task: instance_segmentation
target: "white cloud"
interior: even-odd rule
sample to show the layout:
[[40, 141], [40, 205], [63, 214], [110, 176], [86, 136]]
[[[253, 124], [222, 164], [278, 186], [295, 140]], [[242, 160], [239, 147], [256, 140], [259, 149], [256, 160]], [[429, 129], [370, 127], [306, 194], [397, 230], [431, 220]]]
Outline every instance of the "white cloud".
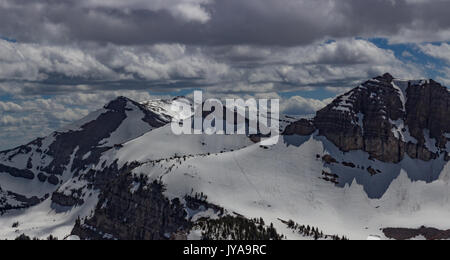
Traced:
[[438, 45], [432, 44], [423, 44], [419, 45], [420, 50], [424, 53], [432, 57], [440, 59], [445, 61], [450, 64], [450, 44], [444, 43], [442, 43]]
[[283, 101], [280, 108], [281, 112], [285, 114], [292, 115], [310, 115], [314, 113], [328, 105], [332, 101], [329, 99], [325, 100], [321, 100], [305, 98], [300, 96], [295, 96]]
[[203, 6], [213, 1], [209, 0], [129, 0], [125, 1], [121, 0], [81, 0], [82, 6], [86, 8], [96, 8], [101, 7], [121, 9], [126, 11], [131, 10], [144, 10], [159, 11], [164, 10], [170, 12], [174, 17], [182, 19], [188, 22], [192, 21], [197, 22], [204, 23], [210, 20], [210, 13]]
[[183, 18], [188, 21], [196, 21], [201, 23], [205, 23], [209, 21], [211, 18], [209, 13], [203, 8], [197, 4], [187, 3], [183, 3], [178, 5], [173, 9], [171, 11], [174, 15], [179, 16]]
[[0, 101], [0, 111], [3, 112], [19, 112], [23, 110], [23, 108], [19, 105], [15, 103], [11, 102], [4, 102]]
[[[426, 26], [422, 23], [421, 25], [417, 25], [412, 28], [404, 28], [400, 30], [397, 34], [388, 36], [389, 43], [393, 44], [397, 44], [414, 43], [421, 44], [429, 42], [445, 42], [450, 41], [450, 29], [446, 29], [434, 30], [433, 26]], [[421, 27], [425, 27], [426, 28], [416, 29]]]
[[183, 78], [207, 78], [211, 76], [219, 76], [227, 72], [228, 68], [227, 65], [216, 62], [205, 56], [200, 51], [196, 50], [188, 51], [184, 45], [174, 44], [176, 45], [156, 45], [145, 49], [141, 49], [122, 47], [118, 48], [110, 46], [108, 51], [111, 55], [110, 59], [104, 60], [105, 64], [110, 67], [117, 70], [121, 69], [129, 74], [135, 74], [142, 78], [149, 80], [167, 80]]
[[414, 55], [412, 54], [408, 51], [403, 51], [402, 53], [402, 57], [409, 58], [414, 58]]
[[32, 121], [31, 119], [27, 117], [23, 117], [19, 118], [8, 115], [2, 115], [4, 116], [0, 116], [0, 126], [15, 126], [13, 125], [19, 126]]
[[378, 48], [376, 45], [366, 40], [358, 39], [346, 39], [344, 40], [336, 41], [325, 44], [311, 46], [307, 48], [302, 48], [298, 54], [290, 55], [291, 63], [294, 63], [298, 56], [303, 57], [303, 60], [297, 60], [297, 62], [305, 63], [320, 64], [381, 64], [395, 61], [395, 57], [392, 51], [385, 49]]
[[41, 80], [46, 78], [46, 73], [56, 73], [64, 75], [68, 77], [98, 78], [98, 77], [106, 79], [114, 77], [114, 73], [108, 68], [102, 64], [93, 57], [80, 49], [68, 47], [48, 46], [44, 46], [32, 44], [26, 44], [12, 43], [4, 40], [0, 40], [0, 78], [7, 79], [34, 80]]

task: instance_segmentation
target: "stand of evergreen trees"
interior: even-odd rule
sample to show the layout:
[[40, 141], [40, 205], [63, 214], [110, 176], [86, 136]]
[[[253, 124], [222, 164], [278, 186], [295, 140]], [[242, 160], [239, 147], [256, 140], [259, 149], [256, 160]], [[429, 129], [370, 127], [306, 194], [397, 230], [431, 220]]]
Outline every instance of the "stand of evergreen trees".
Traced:
[[279, 235], [273, 225], [266, 226], [262, 219], [253, 219], [251, 220], [241, 217], [226, 216], [219, 219], [201, 219], [196, 224], [196, 228], [199, 228], [202, 232], [202, 240], [260, 240], [266, 241], [271, 240], [279, 240], [283, 239], [283, 236]]
[[292, 220], [288, 220], [290, 221], [281, 221], [284, 223], [288, 226], [289, 229], [291, 229], [301, 235], [305, 237], [310, 237], [314, 239], [315, 240], [319, 240], [323, 239], [328, 240], [334, 240], [339, 241], [343, 240], [347, 240], [349, 239], [344, 236], [332, 235], [327, 235], [325, 234], [316, 227], [314, 227], [307, 225], [301, 225], [296, 223]]
[[[33, 238], [33, 239], [28, 236], [24, 234], [23, 234], [19, 236], [14, 240], [21, 241], [28, 241], [32, 240], [36, 241], [41, 239], [35, 238], [37, 237]], [[44, 240], [53, 241], [59, 240], [57, 239], [59, 238], [52, 236], [54, 235], [51, 235]]]

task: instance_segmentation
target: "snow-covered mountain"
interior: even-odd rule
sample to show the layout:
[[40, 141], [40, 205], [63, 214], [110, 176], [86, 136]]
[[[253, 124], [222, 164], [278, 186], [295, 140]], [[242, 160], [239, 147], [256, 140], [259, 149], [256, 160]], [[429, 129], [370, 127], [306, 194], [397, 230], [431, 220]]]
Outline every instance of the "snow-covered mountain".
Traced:
[[47, 238], [50, 234], [59, 238], [105, 239], [335, 239], [344, 237], [352, 239], [383, 238], [450, 238], [445, 230], [450, 229], [450, 178], [448, 142], [450, 138], [450, 94], [446, 88], [431, 80], [416, 81], [398, 80], [387, 74], [368, 81], [336, 99], [311, 119], [282, 118], [282, 134], [278, 145], [262, 146], [253, 136], [237, 135], [173, 135], [169, 122], [174, 118], [187, 117], [171, 110], [171, 101], [159, 100], [140, 103], [121, 97], [80, 121], [46, 137], [0, 154], [0, 238], [13, 239], [24, 233], [28, 237]]

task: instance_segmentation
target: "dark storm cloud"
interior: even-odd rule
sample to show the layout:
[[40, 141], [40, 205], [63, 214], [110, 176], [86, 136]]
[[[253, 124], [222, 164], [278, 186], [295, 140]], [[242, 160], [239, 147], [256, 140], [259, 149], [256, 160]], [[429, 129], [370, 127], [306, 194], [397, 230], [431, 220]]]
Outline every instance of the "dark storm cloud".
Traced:
[[[303, 45], [326, 38], [365, 36], [398, 36], [411, 30], [428, 32], [432, 28], [438, 39], [440, 32], [450, 30], [450, 19], [447, 12], [450, 8], [450, 1], [390, 0], [315, 0], [311, 1], [293, 0], [193, 0], [147, 1], [132, 0], [128, 5], [106, 0], [71, 0], [61, 1], [1, 0], [0, 5], [0, 31], [4, 36], [16, 38], [21, 41], [42, 42], [71, 42], [90, 41], [100, 43], [109, 43], [134, 45], [139, 44], [174, 43], [208, 45], [248, 44], [263, 45]], [[412, 41], [427, 39], [408, 39]]]

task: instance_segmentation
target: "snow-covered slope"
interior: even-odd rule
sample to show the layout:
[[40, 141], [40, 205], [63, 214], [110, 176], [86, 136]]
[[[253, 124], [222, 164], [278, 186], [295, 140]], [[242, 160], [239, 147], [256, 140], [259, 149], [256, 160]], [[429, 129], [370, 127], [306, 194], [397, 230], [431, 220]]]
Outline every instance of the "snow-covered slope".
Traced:
[[[193, 113], [183, 114], [178, 111], [174, 111], [173, 108], [174, 102], [184, 102], [189, 101], [187, 98], [183, 97], [178, 97], [170, 100], [158, 99], [160, 100], [150, 100], [142, 102], [140, 103], [143, 105], [149, 110], [159, 115], [160, 115], [168, 121], [171, 121], [173, 117], [174, 118], [178, 120], [179, 120], [191, 117]], [[189, 102], [187, 105], [191, 105]]]
[[[327, 233], [345, 235], [353, 239], [365, 239], [371, 235], [383, 236], [379, 228], [397, 226], [416, 228], [425, 225], [441, 228], [447, 228], [450, 211], [446, 205], [450, 196], [448, 178], [449, 170], [446, 164], [440, 171], [441, 179], [431, 184], [422, 181], [416, 182], [407, 176], [414, 174], [415, 170], [431, 170], [433, 166], [407, 159], [394, 169], [390, 169], [391, 165], [380, 162], [371, 162], [367, 154], [357, 152], [350, 154], [343, 154], [332, 144], [323, 138], [315, 136], [308, 137], [288, 137], [278, 145], [265, 149], [256, 144], [238, 151], [204, 157], [196, 157], [188, 159], [167, 173], [163, 167], [159, 169], [148, 164], [135, 169], [134, 173], [147, 173], [153, 178], [161, 178], [167, 186], [166, 195], [170, 197], [181, 197], [193, 190], [206, 194], [209, 201], [250, 218], [263, 217], [266, 222], [273, 222], [279, 230], [286, 230], [286, 226], [277, 219], [289, 220], [319, 227]], [[348, 168], [339, 163], [330, 165], [322, 160], [323, 155], [331, 155], [339, 159], [344, 158], [358, 165], [390, 170], [379, 175], [387, 174], [385, 183], [378, 179], [368, 183], [371, 176], [367, 171]], [[345, 176], [342, 180], [338, 178], [339, 185], [324, 180], [324, 172]], [[365, 190], [382, 195], [379, 199], [370, 199]], [[298, 238], [291, 233], [287, 232], [290, 238]]]
[[228, 152], [244, 148], [254, 143], [246, 136], [238, 135], [223, 135], [215, 136], [203, 134], [201, 135], [173, 135], [170, 124], [163, 127], [147, 133], [141, 137], [133, 140], [124, 144], [122, 149], [116, 150], [112, 150], [104, 155], [104, 159], [108, 159], [108, 164], [118, 159], [119, 167], [122, 167], [125, 163], [135, 161], [142, 162], [153, 161], [170, 158], [189, 156], [204, 155], [218, 153]]

